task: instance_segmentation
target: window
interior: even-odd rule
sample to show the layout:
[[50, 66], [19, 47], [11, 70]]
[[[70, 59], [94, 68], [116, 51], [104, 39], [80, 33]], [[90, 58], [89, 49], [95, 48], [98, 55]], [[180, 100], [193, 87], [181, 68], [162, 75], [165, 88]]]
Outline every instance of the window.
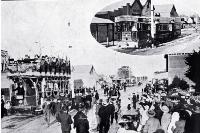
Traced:
[[158, 29], [161, 31], [165, 31], [169, 30], [169, 25], [167, 24], [160, 24]]

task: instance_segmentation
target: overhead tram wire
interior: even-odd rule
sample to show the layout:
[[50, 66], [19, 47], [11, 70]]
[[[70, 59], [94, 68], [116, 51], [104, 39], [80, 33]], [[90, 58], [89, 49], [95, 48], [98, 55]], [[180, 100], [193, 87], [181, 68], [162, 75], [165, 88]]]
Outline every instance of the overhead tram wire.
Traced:
[[[47, 21], [48, 23], [51, 18], [51, 16], [53, 16], [55, 10], [58, 4], [58, 0], [55, 4], [55, 6], [53, 7], [46, 20], [44, 20], [44, 22], [38, 34], [38, 36], [36, 36], [35, 41], [35, 42], [39, 42], [42, 43], [40, 41], [41, 35], [43, 31], [44, 30], [47, 23]], [[40, 45], [41, 45], [41, 44], [40, 43]]]

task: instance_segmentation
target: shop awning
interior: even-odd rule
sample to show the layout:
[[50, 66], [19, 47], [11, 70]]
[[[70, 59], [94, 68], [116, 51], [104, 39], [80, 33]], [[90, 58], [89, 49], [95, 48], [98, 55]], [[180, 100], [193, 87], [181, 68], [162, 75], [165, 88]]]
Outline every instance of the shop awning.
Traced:
[[138, 16], [126, 15], [123, 15], [115, 17], [115, 22], [126, 22], [128, 21], [133, 22], [131, 21], [136, 22], [137, 22], [139, 17]]
[[113, 24], [114, 22], [108, 19], [101, 18], [95, 17], [94, 16], [91, 23], [94, 24], [99, 24], [97, 23], [104, 24]]

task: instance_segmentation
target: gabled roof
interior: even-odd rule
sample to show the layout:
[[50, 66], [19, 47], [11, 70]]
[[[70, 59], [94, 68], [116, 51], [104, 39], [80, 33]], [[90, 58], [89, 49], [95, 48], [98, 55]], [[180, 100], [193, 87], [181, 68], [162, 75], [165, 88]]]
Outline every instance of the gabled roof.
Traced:
[[72, 73], [77, 73], [81, 74], [85, 73], [89, 73], [93, 70], [91, 69], [94, 69], [93, 65], [76, 65], [72, 67]]
[[96, 24], [94, 23], [98, 23], [99, 25], [99, 23], [104, 24], [110, 24], [114, 23], [114, 22], [108, 19], [101, 18], [95, 17], [94, 16], [91, 23]]
[[100, 11], [99, 13], [104, 12], [117, 10], [118, 8], [122, 8], [122, 7], [127, 5], [129, 2], [131, 5], [136, 1], [134, 0], [121, 0], [121, 1], [114, 3], [108, 6], [107, 6]]
[[160, 16], [163, 17], [171, 17], [170, 14], [173, 8], [175, 8], [173, 4], [167, 4], [163, 5], [154, 5], [155, 11], [155, 13], [160, 13]]

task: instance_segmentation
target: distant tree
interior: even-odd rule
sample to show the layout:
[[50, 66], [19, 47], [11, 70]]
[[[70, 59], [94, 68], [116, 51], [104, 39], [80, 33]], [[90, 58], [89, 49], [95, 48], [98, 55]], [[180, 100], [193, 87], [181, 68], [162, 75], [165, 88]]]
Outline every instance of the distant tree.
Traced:
[[122, 66], [122, 67], [118, 69], [118, 77], [122, 78], [123, 79], [129, 78], [131, 75], [131, 71], [129, 66]]
[[170, 89], [174, 88], [178, 88], [182, 90], [187, 90], [189, 88], [189, 84], [183, 79], [181, 79], [177, 76], [175, 76], [172, 82], [169, 86]]
[[185, 58], [185, 62], [189, 67], [185, 74], [185, 76], [189, 78], [189, 79], [195, 83], [195, 86], [194, 87], [196, 92], [200, 92], [200, 50], [197, 52], [195, 51], [187, 57]]

